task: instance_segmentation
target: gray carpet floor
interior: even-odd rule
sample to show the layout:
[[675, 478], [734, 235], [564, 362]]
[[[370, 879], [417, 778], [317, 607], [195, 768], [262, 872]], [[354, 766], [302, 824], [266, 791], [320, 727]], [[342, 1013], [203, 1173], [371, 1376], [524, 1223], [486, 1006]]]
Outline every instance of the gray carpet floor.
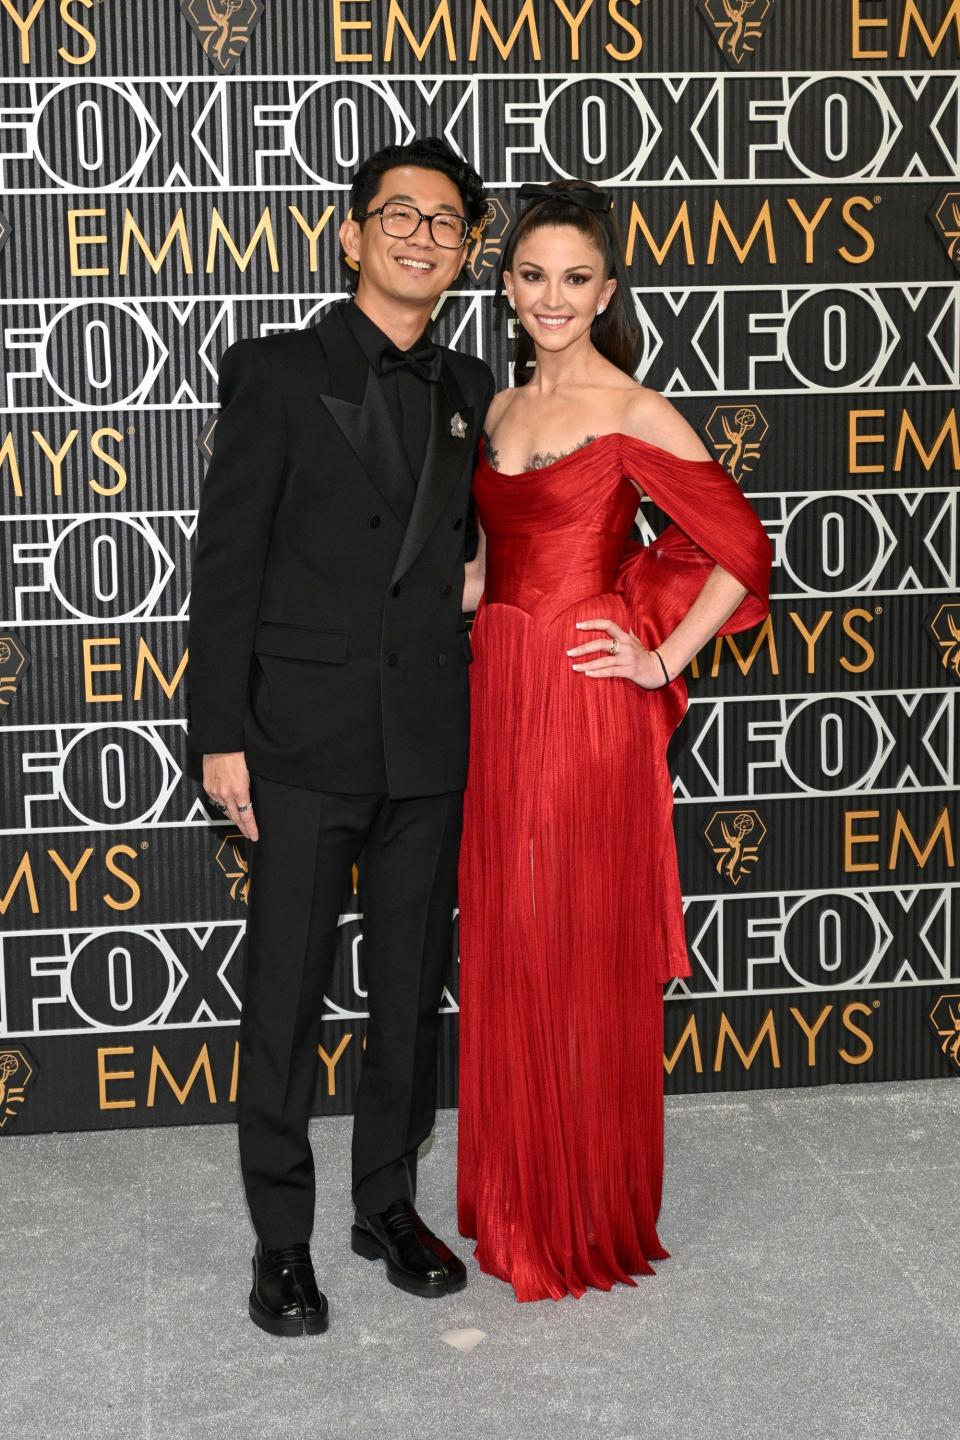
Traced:
[[[388, 1286], [383, 1271], [348, 1252], [349, 1120], [317, 1120], [312, 1130], [321, 1176], [313, 1254], [332, 1305], [327, 1336], [282, 1342], [264, 1336], [245, 1317], [251, 1243], [238, 1181], [234, 1132], [229, 1126], [3, 1139], [1, 1175], [0, 1408], [2, 1436], [151, 1440], [298, 1436], [444, 1440], [752, 1440], [800, 1436], [816, 1440], [933, 1440], [957, 1434], [960, 1399], [960, 1084], [949, 1081], [668, 1100], [667, 1181], [660, 1235], [674, 1256], [638, 1286], [561, 1302], [517, 1305], [509, 1289], [471, 1266], [468, 1290], [443, 1302], [419, 1301]], [[442, 1234], [454, 1239], [456, 1114], [444, 1112], [422, 1162], [420, 1208]], [[467, 1355], [439, 1339], [450, 1327], [479, 1328], [487, 1338]]]

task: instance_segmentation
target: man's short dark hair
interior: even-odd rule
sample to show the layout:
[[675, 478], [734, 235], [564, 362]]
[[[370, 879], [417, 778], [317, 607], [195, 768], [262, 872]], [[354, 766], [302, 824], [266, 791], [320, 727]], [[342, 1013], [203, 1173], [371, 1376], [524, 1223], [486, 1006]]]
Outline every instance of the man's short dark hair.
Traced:
[[400, 166], [410, 166], [437, 171], [447, 176], [459, 189], [466, 217], [472, 227], [480, 221], [486, 209], [483, 181], [475, 169], [464, 160], [443, 140], [437, 137], [423, 137], [403, 145], [392, 145], [383, 148], [365, 160], [356, 173], [350, 192], [350, 206], [355, 217], [366, 213], [376, 194], [382, 177], [387, 171]]

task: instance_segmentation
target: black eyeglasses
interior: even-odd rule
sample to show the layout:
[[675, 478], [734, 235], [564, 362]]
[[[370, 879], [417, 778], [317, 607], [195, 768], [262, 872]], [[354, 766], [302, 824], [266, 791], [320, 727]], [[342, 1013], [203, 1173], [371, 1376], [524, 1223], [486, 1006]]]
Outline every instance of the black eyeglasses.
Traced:
[[396, 202], [392, 202], [355, 217], [359, 222], [378, 215], [383, 233], [393, 238], [410, 238], [415, 234], [422, 222], [427, 222], [433, 241], [441, 248], [459, 249], [469, 234], [469, 225], [466, 219], [454, 213], [439, 212], [428, 216], [411, 205]]

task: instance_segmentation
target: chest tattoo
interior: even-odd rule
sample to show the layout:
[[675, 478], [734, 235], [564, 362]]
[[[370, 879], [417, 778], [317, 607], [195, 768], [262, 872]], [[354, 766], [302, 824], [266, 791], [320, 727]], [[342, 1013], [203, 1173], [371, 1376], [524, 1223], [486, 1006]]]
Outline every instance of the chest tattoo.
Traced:
[[[559, 452], [541, 451], [534, 452], [530, 457], [525, 468], [530, 471], [547, 467], [585, 447], [600, 437], [596, 434], [590, 434], [568, 450]], [[496, 471], [500, 469], [499, 453], [492, 443], [488, 432], [484, 431], [483, 436], [488, 458], [491, 465]]]

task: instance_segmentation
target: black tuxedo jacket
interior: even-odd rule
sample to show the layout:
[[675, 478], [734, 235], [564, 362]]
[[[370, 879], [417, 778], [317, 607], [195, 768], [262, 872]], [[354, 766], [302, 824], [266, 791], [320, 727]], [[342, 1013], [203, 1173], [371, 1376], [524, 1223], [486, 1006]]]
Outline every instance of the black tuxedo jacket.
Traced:
[[430, 387], [431, 426], [421, 475], [404, 474], [403, 448], [381, 385], [336, 305], [309, 329], [235, 343], [225, 352], [220, 369], [220, 414], [201, 498], [192, 584], [188, 682], [190, 747], [201, 752], [245, 751], [250, 771], [283, 783], [343, 793], [387, 793], [395, 799], [461, 789], [467, 776], [469, 643], [461, 610], [470, 483], [480, 427], [495, 386], [489, 367], [475, 358], [444, 349], [441, 380]]

